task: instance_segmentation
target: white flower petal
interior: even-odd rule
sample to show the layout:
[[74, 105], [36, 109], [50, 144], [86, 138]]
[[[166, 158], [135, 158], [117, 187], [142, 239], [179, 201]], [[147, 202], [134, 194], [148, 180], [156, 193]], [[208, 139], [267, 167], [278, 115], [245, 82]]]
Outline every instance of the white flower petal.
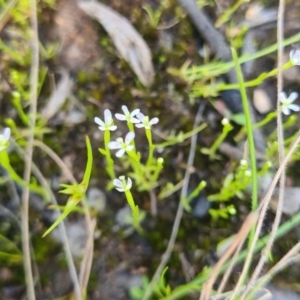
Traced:
[[117, 157], [121, 157], [125, 154], [125, 150], [123, 149], [121, 149], [117, 151], [116, 154]]
[[282, 106], [282, 112], [286, 115], [290, 115], [290, 109], [287, 107], [286, 106]]
[[160, 120], [156, 117], [152, 119], [151, 119], [149, 123], [151, 125], [157, 124], [159, 121]]
[[120, 149], [122, 147], [120, 143], [117, 141], [113, 141], [108, 143], [108, 148], [111, 149]]
[[126, 116], [122, 114], [116, 113], [115, 116], [118, 120], [125, 121], [126, 120]]
[[125, 142], [126, 144], [130, 144], [130, 143], [135, 137], [135, 136], [134, 132], [128, 132], [125, 138]]
[[112, 121], [112, 115], [110, 110], [109, 109], [105, 109], [104, 112], [104, 119], [106, 124], [107, 124]]
[[296, 92], [292, 92], [288, 98], [289, 99], [287, 99], [289, 103], [291, 103], [295, 101], [298, 97], [298, 93]]
[[126, 191], [122, 188], [116, 188], [116, 190], [118, 190], [119, 192], [123, 192]]
[[105, 127], [105, 123], [98, 117], [95, 117], [94, 120], [95, 123], [103, 127], [104, 125]]
[[114, 179], [113, 182], [114, 186], [117, 187], [122, 187], [122, 183], [120, 179]]
[[284, 103], [287, 98], [287, 96], [285, 92], [280, 92], [279, 97], [281, 103]]
[[115, 131], [117, 128], [117, 126], [116, 125], [112, 125], [107, 128], [111, 131]]
[[296, 111], [300, 111], [300, 106], [295, 104], [290, 104], [288, 107], [289, 109], [298, 112]]
[[7, 127], [5, 129], [4, 127], [3, 134], [4, 138], [7, 142], [9, 140], [11, 133], [11, 129]]
[[139, 112], [139, 113], [136, 114], [136, 116], [142, 123], [145, 117], [144, 114], [143, 114]]
[[122, 105], [122, 109], [124, 113], [125, 117], [126, 116], [130, 115], [130, 113], [127, 107], [128, 106]]
[[131, 117], [133, 117], [139, 113], [140, 113], [140, 109], [137, 109], [133, 110], [130, 114]]
[[295, 65], [300, 65], [300, 49], [293, 49], [295, 50], [291, 50], [290, 55], [290, 59], [293, 63]]
[[128, 177], [128, 180], [126, 185], [126, 189], [129, 190], [131, 189], [132, 185], [132, 181], [130, 177]]
[[142, 128], [146, 126], [145, 125], [141, 123], [139, 123], [137, 124], [134, 125], [138, 128]]
[[136, 118], [132, 117], [130, 120], [131, 123], [135, 124], [140, 123], [140, 122], [141, 121]]

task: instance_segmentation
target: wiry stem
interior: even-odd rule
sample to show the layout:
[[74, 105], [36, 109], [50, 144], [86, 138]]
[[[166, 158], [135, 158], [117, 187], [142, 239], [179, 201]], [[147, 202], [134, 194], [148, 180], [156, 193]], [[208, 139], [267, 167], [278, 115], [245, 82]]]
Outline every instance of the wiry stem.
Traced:
[[[31, 55], [32, 59], [31, 63], [30, 80], [30, 131], [26, 148], [27, 158], [25, 161], [24, 174], [24, 181], [30, 183], [30, 178], [32, 163], [33, 149], [34, 131], [36, 120], [37, 103], [38, 83], [39, 64], [38, 29], [36, 4], [36, 0], [31, 0], [30, 5], [31, 13], [30, 17], [31, 25], [31, 44], [32, 50]], [[23, 258], [27, 290], [27, 295], [29, 300], [35, 300], [35, 294], [33, 276], [31, 262], [30, 249], [28, 216], [29, 212], [29, 187], [25, 186], [23, 191], [22, 198], [22, 242]]]

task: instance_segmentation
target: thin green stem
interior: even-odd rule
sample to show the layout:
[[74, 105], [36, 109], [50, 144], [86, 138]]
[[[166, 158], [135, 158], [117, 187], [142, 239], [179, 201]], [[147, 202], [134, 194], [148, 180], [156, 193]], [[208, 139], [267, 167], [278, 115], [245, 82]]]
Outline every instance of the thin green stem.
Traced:
[[215, 158], [215, 154], [221, 143], [224, 141], [228, 134], [233, 128], [229, 123], [225, 124], [224, 123], [223, 129], [221, 134], [214, 143], [209, 150], [209, 157], [210, 159], [214, 159]]
[[111, 179], [117, 178], [116, 177], [114, 169], [114, 162], [112, 158], [111, 159], [110, 149], [108, 148], [108, 144], [110, 141], [110, 132], [109, 130], [105, 130], [104, 133], [104, 142], [106, 154], [105, 153], [107, 164], [107, 171]]
[[250, 156], [250, 161], [252, 176], [252, 204], [251, 208], [253, 212], [257, 208], [258, 204], [258, 197], [257, 178], [256, 155], [254, 140], [253, 131], [253, 126], [252, 122], [251, 117], [246, 90], [244, 85], [244, 81], [242, 72], [236, 52], [232, 47], [232, 54], [237, 74], [238, 81], [240, 88], [241, 95], [242, 101], [246, 122], [246, 127], [247, 131], [249, 148]]
[[148, 168], [151, 164], [153, 159], [153, 152], [155, 147], [154, 146], [152, 142], [152, 136], [151, 129], [147, 129], [147, 127], [145, 130], [147, 139], [148, 141], [149, 146], [148, 157], [146, 165]]
[[[219, 75], [223, 73], [225, 73], [233, 67], [234, 67], [234, 63], [231, 61], [226, 63], [222, 62], [213, 63], [199, 67], [193, 67], [189, 69], [185, 69], [183, 75], [189, 77], [187, 76], [192, 76], [193, 80], [201, 79], [203, 76], [203, 74], [207, 74], [207, 73], [212, 71], [213, 70], [217, 70]], [[267, 55], [276, 51], [277, 51], [278, 47], [278, 43], [276, 43], [266, 48], [256, 52], [255, 53], [250, 55], [246, 54], [240, 57], [239, 60], [239, 64], [241, 64], [249, 61], [254, 60]], [[287, 46], [300, 41], [300, 33], [297, 34], [287, 39], [283, 42], [283, 46]], [[189, 80], [189, 78], [185, 79]]]
[[[127, 120], [127, 124], [129, 131], [135, 133], [134, 128], [134, 127], [133, 123], [132, 123], [128, 121]], [[131, 143], [134, 145], [134, 149], [136, 149], [135, 139], [133, 139]]]
[[[236, 51], [232, 47], [232, 54], [235, 67], [237, 73], [237, 77], [240, 88], [241, 95], [242, 101], [246, 122], [247, 134], [248, 138], [248, 142], [250, 157], [251, 172], [252, 182], [252, 195], [251, 210], [254, 211], [258, 208], [258, 196], [257, 175], [256, 156], [253, 132], [253, 128], [250, 111], [249, 104], [247, 96], [242, 72], [238, 59]], [[250, 248], [254, 237], [255, 231], [255, 225], [251, 230], [249, 235], [248, 244], [248, 248]], [[246, 275], [249, 273], [247, 269], [244, 274]], [[245, 277], [241, 280], [245, 281]]]

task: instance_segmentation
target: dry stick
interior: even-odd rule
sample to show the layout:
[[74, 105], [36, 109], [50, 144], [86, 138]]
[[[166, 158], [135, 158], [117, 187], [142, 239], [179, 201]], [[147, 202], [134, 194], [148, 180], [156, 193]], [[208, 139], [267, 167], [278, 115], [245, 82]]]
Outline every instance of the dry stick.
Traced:
[[260, 286], [267, 282], [278, 273], [292, 263], [300, 260], [300, 254], [296, 255], [300, 250], [300, 242], [299, 242], [291, 249], [290, 249], [288, 253], [286, 253], [284, 257], [274, 266], [268, 271], [268, 273], [261, 277], [257, 279], [256, 278], [255, 284], [257, 285], [259, 284]]
[[[39, 50], [38, 29], [36, 5], [37, 5], [36, 0], [30, 0], [30, 6], [31, 12], [30, 16], [31, 28], [31, 48], [32, 46], [31, 57], [30, 84], [30, 125], [28, 139], [26, 148], [27, 158], [25, 161], [24, 172], [24, 181], [28, 183], [30, 182], [30, 177], [32, 164], [34, 132], [36, 121], [37, 102], [38, 84], [39, 62]], [[29, 187], [27, 186], [23, 188], [22, 199], [22, 214], [21, 221], [22, 225], [21, 229], [22, 237], [22, 241], [23, 259], [27, 291], [28, 300], [35, 300], [35, 294], [33, 276], [32, 271], [30, 251], [28, 215], [29, 213]]]
[[156, 195], [153, 188], [151, 188], [149, 192], [150, 200], [150, 204], [151, 210], [150, 208], [151, 214], [154, 217], [158, 216], [157, 215], [157, 200]]
[[296, 253], [300, 251], [300, 242], [298, 242], [280, 261], [265, 275], [262, 277], [272, 277], [277, 273], [282, 270], [282, 269], [287, 267], [288, 262], [292, 259], [296, 257], [299, 257], [299, 253], [297, 256]]
[[246, 219], [238, 233], [236, 235], [233, 241], [230, 246], [214, 267], [211, 273], [209, 278], [205, 283], [202, 290], [200, 295], [199, 300], [208, 300], [215, 281], [223, 265], [238, 247], [238, 246], [244, 242], [247, 237], [249, 232], [256, 222], [258, 218], [258, 213], [256, 212], [251, 212]]
[[[255, 280], [254, 284], [256, 285], [260, 284], [259, 285], [263, 284], [268, 281], [278, 273], [292, 263], [300, 261], [300, 254], [296, 255], [296, 253], [300, 251], [300, 242], [299, 242], [291, 249], [290, 249], [288, 253], [286, 253], [284, 257], [274, 266], [268, 271], [268, 273], [261, 277]], [[228, 292], [221, 295], [217, 295], [211, 299], [215, 300], [220, 299], [221, 299], [227, 296], [230, 292]]]
[[[195, 155], [197, 138], [198, 134], [196, 134], [191, 137], [191, 145], [187, 164], [184, 180], [183, 186], [181, 191], [180, 200], [177, 211], [176, 216], [174, 221], [170, 238], [165, 252], [162, 256], [162, 259], [143, 297], [143, 300], [148, 300], [151, 295], [153, 288], [154, 283], [158, 280], [159, 275], [161, 274], [167, 263], [171, 255], [176, 239], [184, 209], [181, 200], [187, 197], [189, 180], [190, 180], [190, 170], [193, 165]], [[204, 107], [204, 105], [200, 105], [195, 120], [194, 125], [194, 129], [198, 126], [201, 120]]]
[[221, 294], [223, 290], [225, 287], [226, 283], [227, 283], [231, 273], [233, 269], [236, 264], [236, 260], [238, 257], [238, 255], [242, 249], [243, 243], [240, 243], [237, 248], [232, 258], [231, 259], [230, 263], [226, 271], [223, 276], [222, 280], [218, 288], [217, 293], [217, 294]]
[[0, 14], [0, 34], [4, 27], [10, 19], [11, 15], [11, 12], [15, 6], [17, 4], [18, 0], [11, 0], [8, 4], [7, 1], [5, 6], [6, 6], [2, 12]]
[[[284, 156], [284, 141], [282, 123], [282, 119], [280, 98], [280, 94], [282, 90], [283, 86], [282, 70], [283, 62], [283, 28], [284, 20], [283, 22], [284, 14], [284, 0], [279, 0], [278, 19], [277, 31], [278, 53], [278, 64], [277, 87], [277, 127], [278, 141], [279, 163], [280, 164], [282, 163]], [[278, 202], [276, 213], [269, 239], [266, 246], [262, 252], [260, 259], [247, 286], [247, 287], [242, 296], [241, 299], [242, 300], [246, 297], [248, 291], [253, 283], [259, 275], [267, 259], [275, 239], [276, 232], [280, 224], [282, 213], [283, 200], [284, 196], [285, 180], [285, 170], [284, 168], [280, 178], [280, 184]]]
[[272, 195], [279, 179], [292, 154], [293, 154], [297, 147], [300, 141], [300, 131], [297, 137], [293, 143], [288, 153], [282, 162], [277, 172], [276, 173], [268, 191], [262, 201], [257, 211], [261, 211], [253, 240], [248, 253], [240, 279], [236, 285], [231, 300], [235, 297], [237, 292], [242, 284], [242, 278], [244, 278], [245, 274], [249, 268], [253, 255], [254, 249], [260, 233], [265, 215], [266, 215], [267, 209]]
[[[91, 218], [89, 213], [89, 209], [85, 201], [81, 201], [83, 206], [85, 219], [87, 228], [88, 236], [86, 248], [84, 252], [84, 256], [82, 260], [80, 271], [79, 279], [81, 288], [84, 290], [86, 289], [91, 268], [92, 264], [93, 253], [94, 241], [93, 237], [94, 233], [94, 229], [95, 225]], [[42, 149], [48, 156], [52, 158], [55, 162], [61, 169], [68, 178], [69, 182], [76, 183], [76, 179], [74, 177], [72, 173], [69, 169], [56, 153], [53, 150], [43, 143], [35, 139], [34, 144]]]
[[[69, 242], [68, 239], [66, 229], [64, 222], [63, 220], [59, 225], [59, 230], [61, 231], [61, 235], [63, 243], [64, 250], [66, 255], [67, 263], [72, 281], [73, 283], [76, 296], [76, 299], [80, 300], [82, 299], [80, 286], [74, 261], [72, 255]], [[55, 196], [52, 191], [48, 183], [48, 182], [35, 164], [36, 163], [32, 162], [32, 172], [37, 179], [40, 183], [50, 195], [52, 203], [57, 206], [59, 204], [58, 203]], [[18, 144], [14, 142], [14, 145], [19, 155], [24, 157], [24, 160], [26, 160], [25, 153], [22, 148], [18, 146]], [[34, 144], [38, 146], [40, 144], [36, 142], [38, 141], [34, 141]], [[60, 214], [59, 210], [56, 211]], [[42, 145], [44, 144], [40, 142]]]

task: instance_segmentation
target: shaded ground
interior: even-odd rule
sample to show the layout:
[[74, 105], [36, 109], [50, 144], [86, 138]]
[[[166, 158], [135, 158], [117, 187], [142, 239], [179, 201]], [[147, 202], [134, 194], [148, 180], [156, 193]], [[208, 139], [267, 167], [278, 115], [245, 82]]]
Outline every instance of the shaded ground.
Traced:
[[[161, 17], [160, 25], [171, 28], [158, 30], [150, 27], [142, 6], [147, 3], [156, 9], [160, 1], [114, 1], [104, 2], [129, 19], [145, 40], [152, 52], [156, 76], [151, 88], [143, 88], [126, 62], [119, 58], [112, 43], [102, 28], [74, 8], [71, 1], [59, 1], [57, 10], [65, 12], [59, 15], [44, 4], [40, 15], [40, 37], [44, 44], [64, 38], [60, 54], [50, 59], [42, 59], [41, 66], [48, 69], [39, 99], [39, 110], [43, 107], [54, 85], [60, 79], [59, 71], [63, 67], [68, 69], [76, 81], [71, 97], [64, 107], [48, 124], [51, 132], [44, 135], [43, 141], [65, 161], [78, 181], [82, 179], [86, 161], [85, 135], [90, 136], [95, 159], [90, 187], [105, 191], [106, 207], [98, 214], [94, 257], [87, 299], [129, 299], [128, 289], [142, 284], [142, 274], [151, 277], [159, 263], [170, 235], [179, 199], [178, 192], [158, 202], [158, 217], [153, 217], [148, 213], [143, 223], [145, 233], [142, 237], [136, 233], [126, 236], [126, 229], [117, 222], [116, 216], [126, 204], [124, 196], [116, 191], [106, 191], [108, 180], [105, 170], [105, 162], [96, 149], [103, 146], [103, 136], [93, 121], [94, 116], [102, 118], [104, 109], [108, 108], [114, 113], [121, 112], [121, 105], [126, 105], [131, 109], [140, 108], [143, 113], [152, 117], [159, 117], [160, 121], [154, 132], [154, 142], [158, 143], [172, 131], [191, 131], [199, 105], [205, 105], [202, 119], [209, 125], [198, 137], [198, 148], [190, 185], [191, 190], [202, 180], [206, 180], [208, 185], [201, 197], [217, 192], [225, 177], [238, 163], [224, 156], [219, 160], [211, 161], [199, 151], [203, 147], [209, 147], [220, 134], [222, 116], [203, 98], [190, 99], [190, 88], [182, 79], [171, 74], [170, 68], [179, 68], [190, 59], [195, 66], [204, 63], [197, 51], [203, 42], [177, 2], [173, 0]], [[228, 219], [212, 220], [206, 209], [200, 219], [189, 213], [184, 214], [174, 251], [168, 266], [167, 279], [172, 287], [182, 284], [201, 271], [204, 266], [213, 264], [217, 261], [216, 244], [235, 233], [250, 209], [250, 196], [243, 201], [232, 199], [238, 213]], [[30, 215], [30, 227], [36, 262], [38, 299], [53, 299], [69, 294], [72, 288], [61, 246], [53, 237], [40, 238], [51, 223], [51, 213], [39, 198], [32, 196]], [[189, 140], [164, 150], [165, 166], [159, 183], [163, 186], [168, 182], [176, 183], [183, 179], [190, 145]], [[21, 299], [24, 294], [24, 280], [22, 263], [4, 264], [0, 269], [0, 286], [3, 299]], [[10, 68], [22, 71], [27, 68], [17, 65], [7, 54], [0, 65], [2, 87], [0, 105], [3, 116], [13, 118], [20, 127], [24, 128], [11, 103], [11, 93], [14, 89]], [[58, 193], [60, 183], [65, 182], [60, 169], [41, 150], [35, 150], [34, 161], [52, 185], [60, 204], [65, 204], [66, 197]], [[19, 226], [6, 211], [1, 210], [1, 233], [20, 248]], [[78, 225], [74, 230], [78, 235], [74, 242], [81, 252], [84, 245], [84, 231], [80, 234], [82, 227], [80, 214], [73, 214], [69, 219], [69, 226]], [[19, 217], [19, 206], [12, 203], [10, 190], [3, 186], [1, 190], [1, 204]], [[288, 250], [297, 238], [296, 233], [278, 245], [273, 254], [275, 260]], [[146, 193], [134, 193], [135, 198], [142, 210], [150, 211], [150, 196]], [[297, 267], [292, 267], [279, 281], [286, 285], [295, 281], [299, 273]], [[9, 43], [13, 36], [9, 30], [15, 25], [9, 21], [1, 33], [2, 40]], [[255, 73], [262, 72], [262, 68], [271, 69], [276, 63], [272, 56], [264, 59], [263, 67], [255, 67]], [[274, 29], [268, 29], [268, 38], [259, 47], [274, 43]], [[67, 119], [66, 111], [72, 111], [73, 106], [80, 114], [80, 119]], [[17, 157], [12, 156], [12, 164], [21, 175], [23, 165]], [[139, 151], [147, 153], [145, 138], [137, 135], [137, 144], [144, 145]], [[272, 212], [266, 220], [265, 233], [269, 231], [274, 216]], [[243, 19], [247, 7], [243, 5], [237, 14], [237, 21]], [[124, 136], [126, 129], [120, 126], [115, 136]], [[228, 1], [224, 1], [220, 11], [231, 5]], [[209, 13], [215, 18], [215, 8], [208, 8]], [[275, 90], [274, 81], [270, 80], [268, 84]], [[287, 81], [288, 86], [295, 86], [295, 81]], [[226, 140], [233, 142], [233, 133]], [[213, 204], [214, 208], [219, 208], [221, 204]], [[286, 34], [293, 34], [295, 27]], [[298, 283], [294, 288], [300, 290]], [[18, 186], [16, 193], [21, 193]], [[238, 132], [238, 126], [233, 132]]]

